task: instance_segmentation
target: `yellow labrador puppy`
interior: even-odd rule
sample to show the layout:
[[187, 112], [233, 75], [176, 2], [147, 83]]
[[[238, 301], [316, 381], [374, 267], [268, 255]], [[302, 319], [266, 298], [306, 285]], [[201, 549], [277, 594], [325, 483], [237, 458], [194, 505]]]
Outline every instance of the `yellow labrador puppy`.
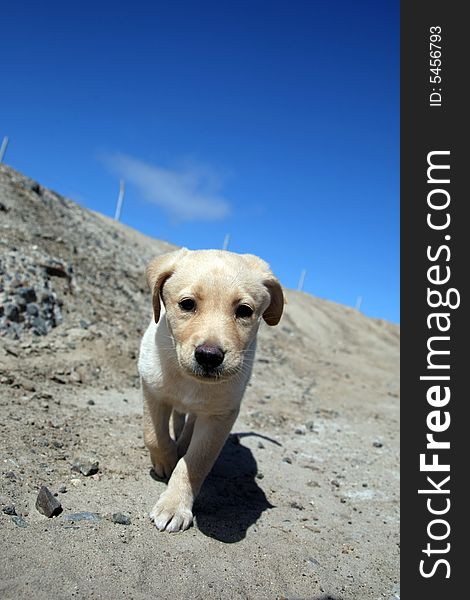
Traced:
[[226, 251], [210, 250], [191, 251], [185, 248], [156, 257], [147, 267], [147, 280], [152, 291], [154, 317], [142, 339], [138, 364], [144, 399], [144, 441], [149, 450], [154, 470], [160, 478], [169, 478], [168, 487], [149, 514], [158, 529], [173, 532], [186, 529], [191, 525], [193, 503], [203, 482], [221, 451], [239, 411], [241, 400], [251, 374], [256, 344], [256, 334], [262, 318], [270, 325], [276, 325], [281, 318], [284, 302], [282, 288], [266, 263], [252, 254], [241, 255]]

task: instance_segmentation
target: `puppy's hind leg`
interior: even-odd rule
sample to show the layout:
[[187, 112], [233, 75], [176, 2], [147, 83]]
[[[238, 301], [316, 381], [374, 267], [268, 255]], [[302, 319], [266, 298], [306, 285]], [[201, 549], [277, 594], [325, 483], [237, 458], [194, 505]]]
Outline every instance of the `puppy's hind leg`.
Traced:
[[157, 399], [151, 389], [142, 381], [142, 386], [144, 398], [144, 442], [150, 453], [153, 467], [157, 476], [162, 479], [170, 477], [175, 467], [178, 460], [176, 446], [175, 442], [171, 439], [169, 429], [169, 422], [172, 408], [169, 405]]
[[193, 433], [196, 416], [188, 413], [184, 427], [181, 433], [177, 440], [177, 449], [178, 457], [184, 456], [190, 444]]
[[174, 441], [177, 441], [181, 434], [183, 430], [185, 423], [185, 414], [177, 411], [173, 409], [171, 414], [170, 421], [170, 435]]

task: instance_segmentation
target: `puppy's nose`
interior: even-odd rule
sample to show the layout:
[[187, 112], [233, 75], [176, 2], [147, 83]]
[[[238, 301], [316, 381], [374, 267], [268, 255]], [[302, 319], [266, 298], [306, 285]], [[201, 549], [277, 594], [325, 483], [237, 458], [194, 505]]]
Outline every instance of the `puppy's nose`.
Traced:
[[199, 365], [208, 368], [214, 368], [219, 366], [223, 362], [224, 358], [224, 352], [220, 347], [212, 345], [206, 344], [200, 344], [195, 350], [195, 358]]

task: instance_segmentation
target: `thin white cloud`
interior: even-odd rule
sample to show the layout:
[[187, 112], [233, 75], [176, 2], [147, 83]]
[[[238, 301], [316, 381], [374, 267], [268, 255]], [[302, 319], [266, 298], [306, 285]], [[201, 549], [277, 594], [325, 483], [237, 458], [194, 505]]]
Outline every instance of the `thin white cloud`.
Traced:
[[219, 220], [225, 218], [230, 212], [230, 203], [219, 194], [222, 184], [220, 176], [212, 169], [206, 166], [193, 163], [179, 170], [166, 169], [123, 154], [104, 155], [103, 160], [108, 167], [127, 182], [136, 185], [146, 200], [159, 206], [163, 209], [173, 218], [180, 220]]

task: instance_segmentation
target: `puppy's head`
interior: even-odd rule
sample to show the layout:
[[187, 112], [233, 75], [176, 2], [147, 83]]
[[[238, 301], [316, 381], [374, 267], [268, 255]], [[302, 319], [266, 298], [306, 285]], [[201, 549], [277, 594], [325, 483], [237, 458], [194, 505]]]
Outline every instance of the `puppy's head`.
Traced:
[[159, 322], [162, 301], [165, 307], [167, 321], [174, 343], [174, 348], [180, 368], [185, 374], [208, 382], [226, 379], [243, 372], [247, 351], [257, 332], [261, 318], [271, 325], [277, 325], [283, 312], [284, 298], [281, 286], [266, 263], [254, 255], [239, 255], [231, 252], [216, 250], [191, 251], [184, 249], [162, 255], [152, 261], [147, 268], [147, 279], [153, 295], [154, 321]]

